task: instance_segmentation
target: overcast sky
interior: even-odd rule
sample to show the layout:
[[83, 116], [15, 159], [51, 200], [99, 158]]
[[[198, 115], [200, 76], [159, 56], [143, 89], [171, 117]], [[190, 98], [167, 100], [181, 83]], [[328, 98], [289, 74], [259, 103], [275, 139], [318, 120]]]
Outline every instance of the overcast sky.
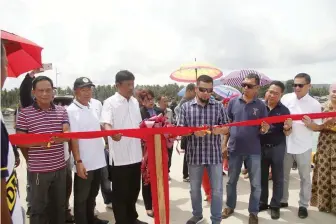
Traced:
[[[72, 86], [75, 78], [81, 76], [87, 76], [97, 84], [114, 84], [115, 73], [122, 69], [127, 69], [136, 74], [136, 84], [159, 84], [174, 83], [168, 76], [182, 64], [192, 62], [196, 56], [198, 61], [212, 64], [219, 68], [226, 74], [233, 70], [245, 68], [254, 68], [273, 79], [286, 80], [292, 78], [297, 72], [308, 72], [312, 77], [313, 83], [330, 83], [335, 81], [336, 67], [336, 1], [330, 0], [229, 0], [171, 0], [167, 1], [151, 0], [116, 1], [116, 0], [1, 0], [0, 4], [0, 28], [25, 37], [44, 47], [42, 58], [45, 63], [52, 62], [54, 70], [44, 73], [55, 80], [55, 68], [61, 73], [58, 77], [59, 86]], [[10, 88], [18, 87], [23, 77], [16, 79], [9, 78], [4, 87]]]

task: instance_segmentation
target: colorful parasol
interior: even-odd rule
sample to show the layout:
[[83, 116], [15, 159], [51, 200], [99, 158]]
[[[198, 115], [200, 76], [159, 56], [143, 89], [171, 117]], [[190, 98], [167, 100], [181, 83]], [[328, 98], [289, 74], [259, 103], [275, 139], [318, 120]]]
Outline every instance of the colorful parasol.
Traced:
[[241, 92], [233, 87], [225, 85], [219, 85], [214, 87], [214, 92], [220, 96], [224, 98], [227, 98], [233, 96], [231, 95], [241, 96]]
[[252, 74], [250, 73], [257, 74], [260, 78], [260, 85], [263, 86], [270, 84], [272, 81], [271, 79], [262, 73], [259, 72], [255, 70], [249, 69], [244, 69], [242, 70], [234, 71], [230, 73], [226, 76], [221, 79], [222, 84], [232, 86], [240, 86], [243, 81], [247, 75]]
[[213, 78], [214, 79], [220, 78], [223, 74], [221, 70], [209, 64], [205, 63], [197, 63], [195, 58], [195, 63], [187, 64], [182, 66], [177, 70], [173, 72], [170, 76], [171, 79], [176, 81], [179, 82], [186, 82], [191, 83], [196, 82], [197, 78], [201, 75], [207, 75]]

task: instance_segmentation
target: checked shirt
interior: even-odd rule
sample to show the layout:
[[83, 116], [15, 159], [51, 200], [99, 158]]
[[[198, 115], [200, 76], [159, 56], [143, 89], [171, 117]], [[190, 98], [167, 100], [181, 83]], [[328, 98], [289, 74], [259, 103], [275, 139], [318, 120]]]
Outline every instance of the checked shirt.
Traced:
[[[208, 104], [204, 107], [198, 104], [196, 98], [185, 103], [181, 106], [181, 110], [179, 116], [178, 122], [178, 126], [191, 127], [222, 125], [228, 123], [228, 118], [224, 107], [222, 103], [212, 99], [210, 99]], [[186, 159], [188, 164], [195, 165], [207, 165], [220, 164], [222, 163], [221, 140], [221, 135], [208, 134], [203, 137], [197, 137], [194, 135], [188, 136], [188, 142], [186, 152]]]

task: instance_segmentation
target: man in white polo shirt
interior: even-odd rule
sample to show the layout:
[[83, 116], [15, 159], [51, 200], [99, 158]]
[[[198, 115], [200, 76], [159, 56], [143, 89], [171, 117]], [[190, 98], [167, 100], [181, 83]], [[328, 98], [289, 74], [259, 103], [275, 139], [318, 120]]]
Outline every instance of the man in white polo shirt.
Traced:
[[[71, 145], [72, 152], [75, 166], [74, 169], [75, 173], [74, 182], [74, 214], [76, 223], [85, 224], [99, 224], [108, 223], [108, 221], [97, 219], [94, 214], [96, 196], [98, 195], [100, 185], [102, 169], [106, 164], [104, 150], [104, 143], [102, 138], [96, 138], [92, 139], [78, 139], [78, 145]], [[79, 132], [100, 131], [101, 128], [99, 120], [99, 116], [95, 108], [89, 104], [92, 97], [92, 91], [93, 83], [87, 77], [81, 77], [75, 80], [74, 87], [75, 98], [72, 103], [67, 109], [72, 132]]]
[[[110, 178], [112, 182], [112, 203], [116, 224], [145, 224], [145, 222], [139, 221], [136, 209], [136, 203], [140, 190], [141, 172], [140, 172], [142, 157], [142, 152], [140, 139], [123, 137], [119, 134], [110, 137], [113, 139], [109, 142], [110, 155], [109, 166]], [[115, 80], [117, 91], [115, 94], [104, 101], [101, 117], [101, 122], [106, 130], [121, 129], [127, 129], [138, 128], [140, 123], [142, 120], [138, 101], [133, 96], [135, 76], [127, 70], [117, 72]]]
[[[308, 208], [311, 195], [311, 179], [310, 175], [311, 167], [311, 156], [313, 143], [312, 140], [314, 131], [318, 131], [322, 129], [321, 120], [319, 119], [315, 120], [311, 120], [308, 116], [304, 116], [303, 121], [294, 121], [292, 125], [292, 134], [287, 137], [287, 151], [284, 160], [284, 186], [283, 197], [281, 201], [281, 207], [288, 207], [288, 203], [289, 193], [288, 189], [289, 185], [290, 171], [294, 161], [297, 163], [300, 179], [300, 195], [298, 215], [301, 218], [306, 218], [308, 215], [307, 207]], [[290, 93], [283, 96], [281, 100], [282, 104], [286, 106], [290, 111], [291, 114], [298, 114], [317, 113], [321, 112], [321, 104], [308, 94], [311, 87], [311, 79], [309, 75], [305, 73], [300, 73], [295, 76], [293, 85], [294, 93]]]

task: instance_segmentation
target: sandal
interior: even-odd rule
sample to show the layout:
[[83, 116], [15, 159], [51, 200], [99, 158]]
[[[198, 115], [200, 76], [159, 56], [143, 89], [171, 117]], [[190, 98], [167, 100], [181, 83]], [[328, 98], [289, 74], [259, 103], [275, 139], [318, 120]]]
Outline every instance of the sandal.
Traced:
[[230, 208], [224, 208], [223, 212], [222, 213], [222, 219], [225, 219], [231, 216], [234, 212], [234, 210]]

